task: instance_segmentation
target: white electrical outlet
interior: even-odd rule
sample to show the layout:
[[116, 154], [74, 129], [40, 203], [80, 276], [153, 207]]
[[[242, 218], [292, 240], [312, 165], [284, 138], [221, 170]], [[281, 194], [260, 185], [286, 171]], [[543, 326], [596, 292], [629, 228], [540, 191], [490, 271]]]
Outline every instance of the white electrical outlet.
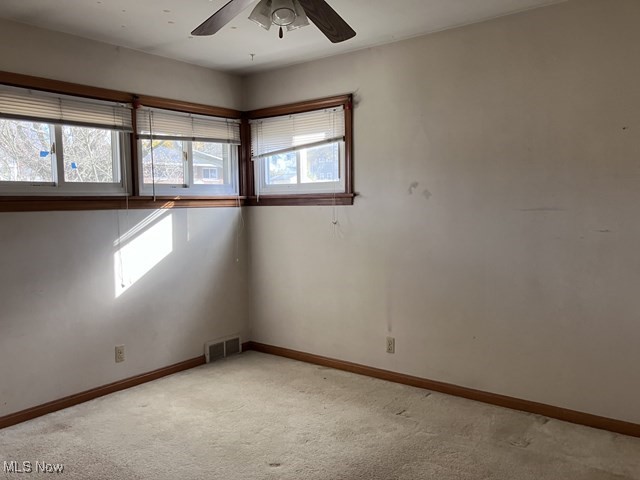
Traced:
[[120, 345], [115, 347], [115, 361], [116, 363], [120, 363], [125, 361], [125, 347], [124, 345]]
[[387, 337], [386, 342], [386, 352], [391, 354], [395, 353], [395, 338], [393, 337]]

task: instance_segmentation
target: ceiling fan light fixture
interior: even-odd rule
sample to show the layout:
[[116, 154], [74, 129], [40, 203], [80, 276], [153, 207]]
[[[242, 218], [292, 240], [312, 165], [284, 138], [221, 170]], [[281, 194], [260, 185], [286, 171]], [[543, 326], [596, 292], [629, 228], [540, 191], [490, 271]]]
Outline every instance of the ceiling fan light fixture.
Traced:
[[296, 14], [296, 18], [294, 22], [286, 27], [288, 31], [289, 31], [304, 27], [309, 25], [309, 21], [307, 16], [303, 8], [300, 4], [298, 0], [293, 0], [294, 7]]
[[[279, 28], [279, 35], [282, 39], [284, 28], [292, 30], [309, 24], [309, 20], [333, 43], [343, 42], [356, 36], [356, 32], [349, 25], [325, 0], [260, 0], [248, 18], [267, 30], [275, 23]], [[229, 23], [256, 0], [229, 0], [226, 4], [192, 31], [192, 35], [204, 36], [213, 35]]]
[[297, 15], [293, 0], [273, 0], [272, 2], [271, 19], [272, 23], [281, 27], [285, 27], [291, 25], [295, 22]]
[[249, 19], [259, 25], [263, 28], [267, 30], [271, 28], [272, 23], [272, 18], [271, 14], [272, 10], [272, 0], [261, 0], [251, 13]]

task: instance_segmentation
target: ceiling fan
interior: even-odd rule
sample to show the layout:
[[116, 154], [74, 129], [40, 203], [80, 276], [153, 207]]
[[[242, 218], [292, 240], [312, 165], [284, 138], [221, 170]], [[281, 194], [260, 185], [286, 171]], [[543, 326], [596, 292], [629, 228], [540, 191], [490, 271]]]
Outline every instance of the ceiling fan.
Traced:
[[[274, 25], [279, 26], [279, 37], [283, 38], [283, 27], [289, 31], [309, 25], [309, 18], [332, 43], [339, 43], [354, 37], [356, 33], [335, 11], [325, 0], [261, 0], [254, 9], [248, 18], [268, 30]], [[198, 36], [213, 35], [249, 6], [255, 0], [231, 0], [221, 8], [193, 31], [191, 35]]]

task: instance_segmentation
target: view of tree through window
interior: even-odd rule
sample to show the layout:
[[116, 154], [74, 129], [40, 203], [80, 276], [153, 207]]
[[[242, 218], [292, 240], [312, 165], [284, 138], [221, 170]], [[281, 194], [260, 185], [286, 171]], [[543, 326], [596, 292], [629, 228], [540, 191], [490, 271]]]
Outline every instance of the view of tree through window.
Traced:
[[53, 170], [51, 154], [52, 136], [52, 127], [47, 124], [6, 119], [0, 119], [0, 181], [13, 182], [53, 182]]
[[62, 126], [62, 133], [64, 152], [64, 171], [65, 181], [70, 182], [109, 183], [120, 181], [118, 171], [114, 172], [114, 167], [112, 143], [112, 132], [108, 130], [67, 126]]
[[[184, 146], [182, 141], [160, 139], [150, 140], [146, 139], [141, 141], [142, 147], [142, 159], [144, 183], [151, 184], [162, 184], [183, 185], [185, 182], [185, 165]], [[153, 144], [153, 152], [150, 148]]]

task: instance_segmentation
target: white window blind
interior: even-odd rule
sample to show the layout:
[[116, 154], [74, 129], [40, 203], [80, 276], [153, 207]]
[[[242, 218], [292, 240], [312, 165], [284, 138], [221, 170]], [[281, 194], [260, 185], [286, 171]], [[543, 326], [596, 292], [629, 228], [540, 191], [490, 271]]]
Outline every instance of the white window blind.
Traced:
[[286, 153], [324, 144], [343, 141], [345, 136], [345, 123], [343, 106], [283, 116], [251, 120], [251, 137], [252, 159], [258, 159], [273, 155]]
[[173, 140], [183, 140], [202, 141], [240, 145], [240, 121], [235, 119], [228, 119], [143, 107], [137, 110], [137, 124], [138, 136], [143, 139], [158, 138]]
[[61, 95], [15, 87], [0, 85], [0, 116], [20, 120], [69, 125], [110, 129], [115, 130], [132, 131], [131, 110], [131, 105]]

